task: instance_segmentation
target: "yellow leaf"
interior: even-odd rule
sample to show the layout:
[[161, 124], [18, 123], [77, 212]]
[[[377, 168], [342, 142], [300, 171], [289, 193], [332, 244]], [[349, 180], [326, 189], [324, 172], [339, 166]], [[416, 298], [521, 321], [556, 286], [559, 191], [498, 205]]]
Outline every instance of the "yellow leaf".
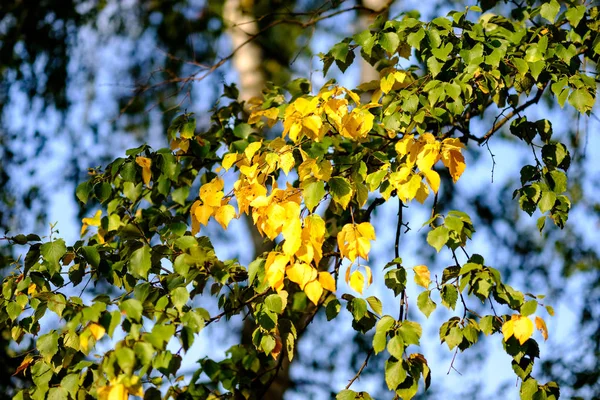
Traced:
[[429, 185], [435, 194], [436, 193], [437, 193], [439, 189], [440, 183], [440, 177], [438, 173], [434, 170], [431, 169], [422, 171]]
[[216, 210], [215, 216], [215, 220], [224, 228], [222, 229], [227, 229], [230, 222], [235, 216], [235, 208], [231, 205], [223, 205]]
[[249, 161], [252, 161], [252, 159], [255, 153], [260, 149], [262, 145], [262, 141], [258, 142], [254, 142], [248, 145], [244, 151], [244, 153]]
[[421, 181], [420, 186], [416, 193], [415, 197], [422, 205], [428, 197], [430, 192], [429, 193], [429, 188], [425, 183]]
[[205, 206], [217, 207], [221, 207], [221, 202], [224, 195], [223, 191], [224, 183], [222, 179], [217, 177], [210, 182], [205, 184], [200, 187], [199, 196]]
[[416, 197], [418, 191], [421, 186], [421, 181], [422, 179], [420, 175], [414, 174], [406, 183], [402, 184], [397, 187], [397, 193], [398, 197], [406, 203], [410, 201]]
[[365, 270], [366, 277], [367, 283], [367, 287], [371, 285], [373, 281], [372, 277], [372, 273], [371, 268], [367, 266], [363, 266]]
[[208, 224], [209, 218], [213, 215], [214, 209], [214, 207], [202, 204], [197, 206], [194, 211], [194, 215], [197, 221], [201, 224], [206, 226]]
[[97, 340], [99, 340], [104, 336], [106, 331], [104, 327], [96, 323], [92, 323], [88, 327], [93, 337]]
[[314, 280], [310, 282], [305, 286], [304, 291], [309, 299], [313, 302], [313, 304], [317, 305], [320, 298], [323, 292], [323, 288], [321, 284], [318, 280]]
[[440, 156], [440, 143], [434, 139], [434, 143], [428, 143], [422, 146], [417, 156], [416, 164], [420, 171], [431, 170], [434, 164], [439, 160]]
[[362, 294], [365, 280], [363, 274], [359, 271], [355, 271], [351, 273], [349, 283], [350, 287], [359, 293]]
[[280, 154], [279, 159], [279, 166], [284, 172], [287, 175], [291, 170], [294, 167], [295, 161], [293, 154], [293, 153], [290, 149]]
[[429, 271], [427, 266], [423, 265], [420, 265], [413, 268], [415, 275], [414, 279], [417, 284], [427, 289], [431, 282], [430, 275], [430, 271]]
[[323, 288], [332, 292], [335, 292], [336, 288], [336, 283], [332, 275], [328, 272], [319, 272], [319, 274], [318, 278], [319, 282]]
[[97, 210], [93, 218], [83, 218], [82, 221], [82, 226], [80, 234], [83, 236], [88, 226], [100, 226], [101, 224], [101, 220], [102, 210]]
[[267, 258], [265, 265], [265, 280], [269, 283], [270, 287], [278, 291], [283, 290], [283, 285], [285, 269], [289, 262], [290, 258], [286, 256], [276, 252], [270, 252]]
[[228, 153], [223, 156], [223, 159], [221, 164], [223, 168], [227, 171], [228, 170], [236, 163], [238, 158], [238, 154], [236, 153]]
[[515, 314], [511, 316], [511, 320], [508, 321], [503, 324], [502, 329], [503, 334], [505, 341], [509, 339], [512, 335], [519, 341], [521, 345], [527, 341], [532, 335], [534, 329], [533, 322], [527, 317]]
[[115, 384], [110, 386], [110, 390], [107, 397], [106, 396], [106, 400], [127, 400], [128, 398], [128, 393], [126, 389], [124, 384], [120, 383]]
[[317, 277], [317, 270], [309, 265], [305, 263], [296, 262], [291, 266], [286, 269], [286, 274], [289, 280], [299, 285], [303, 291], [308, 282], [315, 280]]
[[192, 223], [192, 227], [191, 231], [192, 235], [195, 235], [199, 232], [200, 228], [200, 224], [195, 214], [196, 208], [200, 205], [200, 201], [196, 200], [192, 205], [190, 209], [191, 219]]
[[545, 340], [549, 339], [548, 338], [548, 332], [547, 327], [545, 322], [541, 317], [537, 316], [536, 315], [535, 322], [536, 328], [541, 332], [544, 339]]
[[142, 178], [147, 187], [149, 183], [151, 178], [151, 166], [152, 162], [150, 158], [142, 157], [138, 156], [137, 158], [136, 156], [136, 162], [141, 168], [142, 166]]
[[383, 93], [387, 94], [392, 88], [395, 82], [395, 78], [393, 74], [389, 74], [382, 78], [381, 79], [380, 84], [380, 88]]

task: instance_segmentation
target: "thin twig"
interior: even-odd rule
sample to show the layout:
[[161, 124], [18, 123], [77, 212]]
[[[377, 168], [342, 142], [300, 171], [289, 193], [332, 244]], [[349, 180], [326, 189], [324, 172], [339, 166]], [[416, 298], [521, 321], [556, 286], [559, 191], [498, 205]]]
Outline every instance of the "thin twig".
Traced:
[[367, 354], [367, 355], [363, 363], [360, 368], [356, 374], [349, 382], [346, 386], [345, 389], [349, 389], [354, 382], [358, 379], [363, 371], [366, 367], [370, 358], [374, 351], [372, 348]]

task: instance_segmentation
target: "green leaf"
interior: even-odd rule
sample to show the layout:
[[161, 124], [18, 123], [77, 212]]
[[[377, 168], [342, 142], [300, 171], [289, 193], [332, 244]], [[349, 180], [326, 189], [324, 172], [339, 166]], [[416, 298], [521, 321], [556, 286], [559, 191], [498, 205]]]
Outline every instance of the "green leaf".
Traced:
[[400, 43], [400, 41], [397, 33], [393, 32], [385, 32], [381, 34], [378, 42], [381, 47], [390, 54], [394, 54], [396, 51]]
[[120, 368], [127, 374], [131, 374], [135, 365], [135, 354], [133, 350], [129, 348], [125, 347], [121, 347], [115, 351], [116, 358]]
[[65, 388], [61, 387], [53, 387], [48, 391], [47, 400], [62, 400], [67, 399], [69, 394]]
[[345, 389], [338, 393], [336, 397], [336, 400], [355, 400], [357, 395], [357, 393], [351, 390], [347, 389]]
[[493, 320], [494, 316], [488, 315], [483, 317], [482, 317], [479, 322], [479, 326], [481, 330], [486, 336], [491, 334], [493, 331]]
[[120, 309], [128, 318], [138, 322], [141, 321], [143, 308], [142, 303], [136, 299], [128, 299], [121, 303], [119, 307]]
[[381, 315], [383, 310], [382, 309], [382, 303], [378, 298], [373, 296], [370, 296], [366, 298], [366, 300], [371, 308], [377, 315]]
[[81, 249], [85, 259], [89, 264], [95, 268], [98, 268], [101, 260], [100, 255], [96, 247], [94, 246], [83, 246]]
[[583, 87], [573, 91], [568, 97], [568, 101], [575, 109], [581, 113], [584, 113], [591, 110], [594, 104], [594, 98], [585, 87]]
[[540, 9], [540, 15], [551, 23], [555, 23], [554, 22], [558, 13], [560, 9], [560, 4], [556, 1], [558, 0], [551, 0], [551, 1], [543, 4]]
[[376, 327], [376, 331], [373, 338], [373, 348], [376, 355], [386, 348], [387, 335], [387, 331], [395, 324], [395, 320], [389, 315], [385, 315], [377, 322]]
[[450, 329], [450, 330], [447, 336], [444, 338], [450, 350], [451, 350], [457, 346], [461, 343], [463, 339], [463, 335], [460, 328], [461, 327], [455, 326]]
[[326, 310], [326, 316], [328, 321], [330, 321], [336, 317], [339, 313], [341, 309], [341, 304], [338, 299], [333, 299], [327, 303]]
[[551, 191], [543, 191], [542, 195], [538, 204], [538, 206], [541, 212], [545, 213], [553, 208], [556, 201], [557, 197], [556, 193]]
[[387, 348], [388, 352], [398, 360], [402, 360], [402, 356], [404, 351], [404, 342], [401, 335], [397, 334], [397, 335], [391, 338], [387, 344]]
[[585, 15], [586, 7], [585, 5], [581, 5], [579, 6], [574, 7], [572, 6], [568, 7], [568, 8], [565, 14], [566, 19], [569, 21], [570, 25], [574, 28], [576, 28], [583, 17]]
[[248, 265], [248, 276], [249, 285], [252, 285], [256, 277], [259, 276], [259, 277], [263, 276], [265, 272], [264, 271], [265, 259], [263, 258], [257, 258]]
[[171, 297], [174, 307], [181, 311], [183, 307], [187, 302], [189, 299], [189, 294], [188, 290], [184, 287], [178, 287], [171, 292]]
[[530, 378], [522, 383], [520, 391], [520, 396], [521, 400], [533, 400], [533, 397], [536, 392], [537, 394], [538, 388], [538, 384], [536, 380], [532, 378]]
[[248, 138], [251, 133], [253, 133], [253, 129], [249, 124], [245, 123], [241, 123], [241, 124], [236, 125], [233, 131], [234, 135], [239, 138], [244, 140]]
[[147, 244], [132, 253], [130, 261], [130, 266], [129, 271], [134, 277], [143, 279], [147, 279], [149, 271], [151, 267], [151, 259], [150, 248]]
[[422, 327], [418, 323], [411, 321], [403, 321], [397, 332], [401, 334], [403, 338], [406, 345], [419, 345], [421, 334], [422, 336]]
[[309, 183], [305, 186], [303, 190], [304, 196], [304, 201], [307, 208], [311, 213], [315, 208], [325, 196], [326, 192], [324, 188], [324, 182], [319, 180], [319, 181]]
[[330, 51], [330, 53], [333, 57], [336, 61], [337, 60], [341, 62], [345, 62], [349, 52], [349, 44], [345, 42], [335, 44]]
[[409, 34], [407, 38], [407, 43], [412, 47], [418, 50], [420, 50], [421, 41], [425, 36], [425, 31], [422, 27], [417, 31]]
[[350, 183], [346, 178], [340, 177], [332, 177], [328, 183], [330, 192], [334, 201], [342, 206], [343, 209], [346, 209], [351, 199], [352, 195], [352, 187]]
[[393, 361], [390, 359], [388, 359], [385, 364], [385, 380], [387, 385], [390, 390], [395, 390], [406, 378], [406, 372], [403, 367], [401, 360], [397, 361]]
[[271, 294], [265, 298], [265, 305], [269, 311], [279, 314], [283, 313], [283, 304], [281, 296], [277, 294]]
[[454, 310], [455, 308], [458, 297], [458, 290], [454, 285], [450, 284], [444, 284], [441, 291], [442, 304], [448, 308]]
[[65, 254], [67, 249], [65, 243], [63, 239], [59, 239], [54, 241], [45, 243], [41, 245], [40, 251], [43, 258], [47, 261], [54, 267], [60, 269], [59, 261]]
[[520, 313], [524, 316], [528, 316], [533, 314], [536, 312], [538, 304], [536, 300], [531, 300], [526, 302], [522, 305], [520, 309]]
[[436, 308], [436, 303], [431, 300], [430, 295], [430, 291], [424, 291], [418, 296], [417, 301], [417, 305], [420, 311], [428, 318], [431, 314]]
[[50, 363], [52, 358], [58, 351], [58, 340], [59, 336], [56, 331], [53, 331], [39, 337], [36, 343], [36, 347], [43, 358], [46, 362]]
[[447, 242], [449, 238], [449, 230], [444, 226], [439, 226], [433, 230], [428, 233], [427, 238], [427, 243], [433, 247], [439, 252]]
[[79, 184], [76, 189], [76, 196], [81, 203], [86, 204], [87, 202], [92, 188], [88, 181]]

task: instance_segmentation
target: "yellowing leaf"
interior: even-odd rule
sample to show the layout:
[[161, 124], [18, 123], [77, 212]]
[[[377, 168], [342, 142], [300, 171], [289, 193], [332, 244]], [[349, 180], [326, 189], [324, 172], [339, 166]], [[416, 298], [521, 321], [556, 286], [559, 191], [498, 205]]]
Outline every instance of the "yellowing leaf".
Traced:
[[545, 322], [541, 317], [537, 316], [536, 315], [535, 321], [535, 325], [537, 329], [541, 332], [544, 339], [545, 340], [549, 339], [548, 338], [548, 332], [547, 327]]
[[215, 214], [215, 220], [224, 228], [222, 229], [227, 229], [230, 222], [235, 216], [235, 208], [232, 206], [227, 204], [222, 206], [218, 208]]
[[415, 275], [414, 279], [417, 284], [427, 289], [431, 282], [430, 273], [427, 266], [423, 265], [420, 265], [413, 268]]
[[362, 294], [365, 280], [363, 274], [359, 271], [355, 271], [350, 274], [350, 276], [349, 283], [350, 287], [359, 293]]
[[96, 340], [100, 340], [105, 334], [106, 330], [103, 326], [96, 323], [92, 323], [88, 327], [92, 335]]
[[442, 144], [441, 157], [443, 163], [447, 167], [454, 182], [458, 180], [464, 171], [466, 166], [461, 150], [465, 146], [457, 138], [448, 138], [443, 140]]
[[332, 275], [328, 272], [319, 272], [319, 274], [318, 278], [319, 282], [323, 288], [332, 292], [335, 292], [336, 288], [336, 283]]
[[509, 339], [512, 335], [519, 341], [521, 345], [524, 343], [532, 336], [534, 327], [532, 321], [527, 317], [515, 314], [511, 316], [511, 320], [508, 321], [503, 324], [502, 329], [503, 334], [505, 341]]
[[314, 280], [310, 282], [305, 286], [304, 291], [309, 299], [313, 304], [317, 305], [320, 298], [323, 292], [323, 288], [321, 284], [318, 280]]
[[142, 178], [145, 184], [148, 186], [151, 178], [151, 167], [152, 163], [151, 159], [144, 157], [139, 156], [137, 157], [136, 158], [136, 162], [141, 168], [142, 166]]

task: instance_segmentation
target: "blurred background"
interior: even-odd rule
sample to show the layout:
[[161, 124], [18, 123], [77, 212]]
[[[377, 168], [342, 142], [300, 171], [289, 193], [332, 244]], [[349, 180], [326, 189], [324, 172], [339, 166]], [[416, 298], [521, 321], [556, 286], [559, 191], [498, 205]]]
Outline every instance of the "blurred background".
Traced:
[[[370, 65], [357, 61], [343, 74], [334, 67], [324, 78], [319, 55], [344, 38], [366, 29], [380, 9], [389, 19], [416, 9], [423, 21], [472, 4], [476, 1], [427, 0], [184, 0], [0, 0], [0, 237], [11, 231], [49, 235], [51, 222], [69, 244], [78, 239], [81, 218], [93, 212], [75, 200], [75, 187], [87, 178], [87, 168], [100, 166], [145, 141], [154, 148], [167, 147], [166, 126], [180, 112], [195, 112], [200, 132], [210, 125], [210, 111], [220, 100], [224, 84], [236, 83], [243, 101], [259, 94], [268, 81], [281, 86], [298, 77], [309, 78], [315, 90], [332, 77], [350, 88], [379, 76]], [[556, 317], [545, 316], [551, 336], [541, 347], [541, 362], [536, 364], [538, 380], [557, 380], [564, 398], [600, 399], [600, 271], [598, 233], [600, 226], [600, 168], [595, 152], [600, 150], [598, 106], [589, 118], [578, 116], [573, 109], [560, 109], [550, 97], [527, 113], [533, 118], [547, 118], [552, 122], [556, 138], [570, 146], [569, 193], [574, 206], [564, 230], [547, 225], [542, 236], [536, 229], [536, 218], [521, 212], [511, 193], [519, 186], [519, 169], [534, 157], [505, 130], [493, 136], [488, 148], [470, 145], [466, 156], [468, 169], [457, 185], [445, 185], [438, 202], [439, 212], [456, 209], [470, 213], [477, 231], [468, 251], [484, 255], [487, 264], [499, 269], [509, 284], [524, 291], [547, 295], [545, 301], [556, 309]], [[423, 324], [422, 351], [433, 371], [432, 387], [417, 398], [472, 399], [518, 398], [518, 383], [498, 337], [482, 338], [474, 348], [458, 355], [452, 371], [449, 367], [453, 353], [439, 343], [437, 328], [452, 315], [439, 307], [428, 320], [416, 308], [417, 293], [409, 290], [410, 318]], [[283, 373], [281, 396], [287, 399], [327, 399], [345, 386], [362, 364], [372, 340], [350, 329], [351, 317], [343, 313], [329, 324], [321, 312], [301, 339], [297, 358]], [[364, 296], [374, 294], [384, 301], [384, 313], [396, 314], [397, 302], [383, 284], [382, 266], [392, 258], [397, 205], [388, 204], [376, 210], [374, 224], [378, 236], [369, 262], [374, 271], [374, 284]], [[449, 253], [436, 254], [425, 242], [426, 229], [418, 229], [428, 219], [431, 205], [411, 204], [404, 214], [411, 230], [402, 238], [400, 252], [406, 267], [426, 263], [434, 274], [453, 262]], [[192, 373], [201, 357], [223, 358], [226, 350], [243, 336], [243, 321], [234, 319], [207, 327], [185, 359], [181, 372]], [[247, 228], [237, 220], [226, 234], [210, 225], [208, 231], [221, 258], [237, 258], [246, 266], [255, 253]], [[10, 332], [0, 326], [0, 397], [10, 398], [14, 389], [29, 383], [22, 376], [11, 377], [21, 360], [19, 349], [9, 347]], [[369, 391], [374, 398], [389, 398], [382, 373], [384, 356], [373, 357], [353, 389]], [[485, 133], [500, 111], [492, 109], [476, 123]], [[6, 261], [13, 250], [0, 243], [2, 274], [9, 273]], [[501, 2], [487, 12], [501, 13], [509, 6]], [[251, 33], [257, 37], [233, 53]], [[403, 68], [419, 62], [415, 59], [402, 61]], [[304, 29], [301, 24], [328, 16]], [[350, 291], [341, 281], [338, 294]], [[233, 239], [248, 246], [231, 246]], [[597, 65], [586, 66], [596, 75]]]

